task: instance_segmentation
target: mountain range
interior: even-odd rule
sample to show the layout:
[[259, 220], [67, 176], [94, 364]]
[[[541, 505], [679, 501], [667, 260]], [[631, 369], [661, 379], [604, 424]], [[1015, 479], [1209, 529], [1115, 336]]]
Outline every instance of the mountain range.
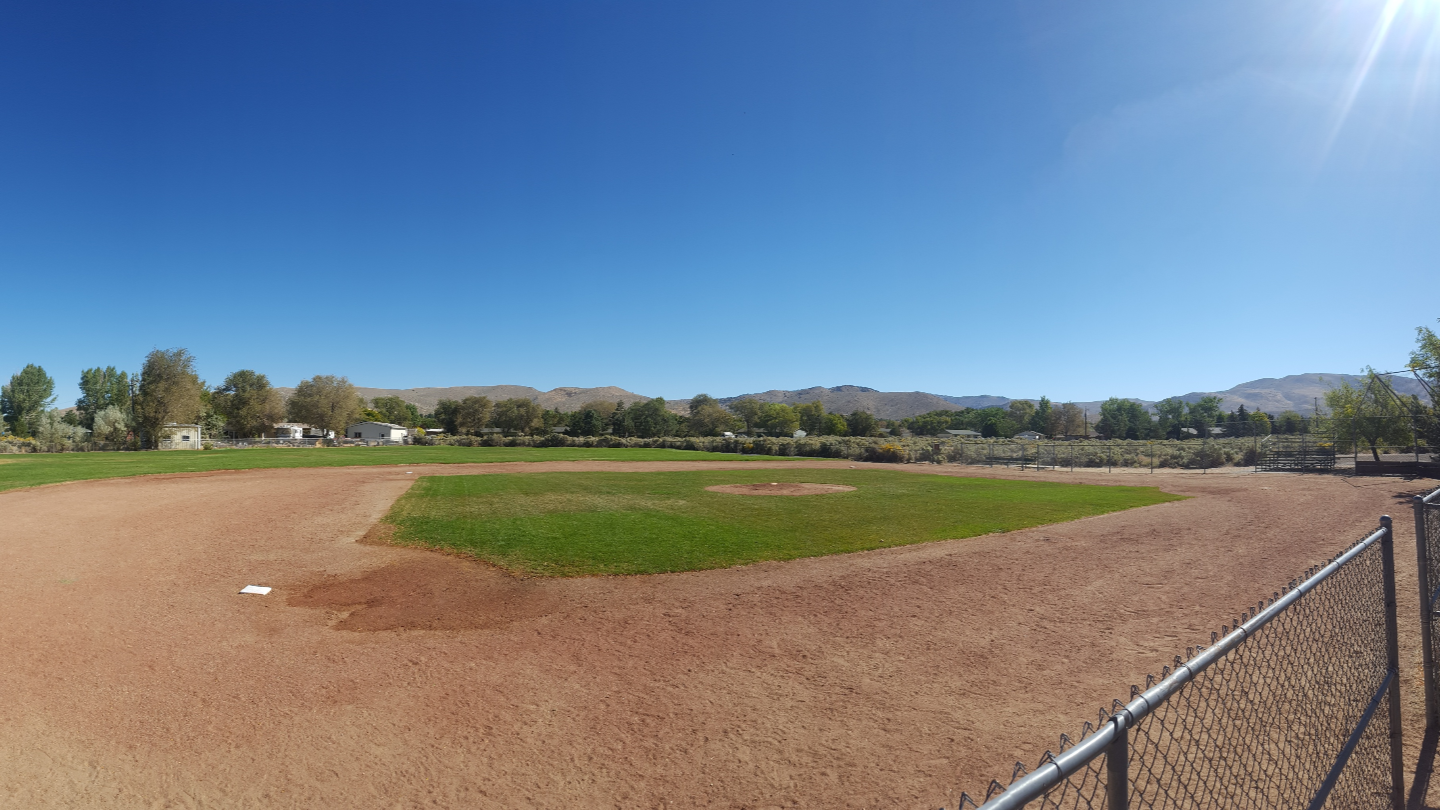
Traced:
[[[897, 419], [937, 410], [1006, 406], [1013, 398], [993, 395], [948, 396], [921, 392], [884, 392], [863, 386], [845, 385], [791, 390], [775, 390], [717, 398], [724, 405], [746, 397], [769, 403], [797, 404], [820, 401], [829, 412], [846, 413], [864, 409], [883, 419]], [[613, 386], [593, 388], [563, 387], [545, 391], [526, 386], [498, 385], [400, 389], [358, 388], [359, 393], [368, 399], [384, 396], [397, 396], [416, 405], [422, 412], [430, 413], [441, 399], [461, 399], [468, 396], [487, 396], [493, 401], [511, 398], [528, 398], [549, 409], [572, 411], [591, 401], [624, 402], [628, 405], [651, 398]], [[1274, 414], [1289, 410], [1305, 414], [1313, 413], [1317, 402], [1323, 403], [1324, 393], [1344, 381], [1354, 385], [1364, 383], [1360, 376], [1335, 373], [1310, 373], [1247, 381], [1224, 391], [1194, 391], [1178, 397], [1193, 403], [1208, 395], [1221, 397], [1223, 409], [1229, 411], [1243, 405], [1249, 410], [1261, 410]], [[1427, 399], [1425, 389], [1414, 378], [1392, 377], [1394, 387], [1400, 394], [1415, 394]], [[667, 400], [668, 408], [678, 413], [688, 412], [689, 399]], [[1100, 401], [1074, 403], [1093, 414], [1099, 411]], [[1149, 408], [1155, 401], [1134, 399]], [[286, 397], [294, 389], [280, 389]]]

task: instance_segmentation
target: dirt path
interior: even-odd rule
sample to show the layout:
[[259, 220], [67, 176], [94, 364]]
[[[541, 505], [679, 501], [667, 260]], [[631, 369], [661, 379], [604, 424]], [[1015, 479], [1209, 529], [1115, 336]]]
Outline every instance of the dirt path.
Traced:
[[[726, 570], [645, 577], [520, 581], [457, 558], [357, 542], [417, 475], [556, 470], [762, 469], [766, 464], [574, 462], [216, 472], [59, 485], [0, 494], [0, 807], [319, 808], [506, 807], [940, 807], [1039, 753], [1150, 671], [1295, 573], [1365, 533], [1383, 511], [1397, 515], [1408, 711], [1418, 714], [1413, 541], [1403, 496], [1422, 488], [1405, 482], [1277, 475], [1077, 474], [910, 467], [910, 471], [1156, 485], [1195, 499], [1002, 535]], [[236, 595], [251, 583], [275, 587], [268, 597]], [[785, 462], [773, 466], [847, 466], [850, 462]]]

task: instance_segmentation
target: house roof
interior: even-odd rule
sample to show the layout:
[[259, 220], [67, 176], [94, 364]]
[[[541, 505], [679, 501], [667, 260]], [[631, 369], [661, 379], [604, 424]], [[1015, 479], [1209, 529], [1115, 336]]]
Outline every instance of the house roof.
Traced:
[[361, 425], [376, 425], [389, 428], [403, 430], [407, 429], [404, 426], [388, 423], [369, 421], [361, 421], [363, 422], [351, 423], [348, 427], [352, 428]]

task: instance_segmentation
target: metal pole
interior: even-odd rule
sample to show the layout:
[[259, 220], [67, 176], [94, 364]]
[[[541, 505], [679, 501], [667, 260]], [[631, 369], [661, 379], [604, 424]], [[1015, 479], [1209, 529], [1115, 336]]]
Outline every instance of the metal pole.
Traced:
[[1380, 540], [1382, 556], [1387, 644], [1387, 661], [1389, 673], [1393, 676], [1389, 692], [1389, 709], [1391, 756], [1391, 803], [1394, 810], [1405, 810], [1404, 767], [1402, 746], [1401, 705], [1399, 686], [1399, 663], [1397, 605], [1393, 543], [1394, 534], [1392, 520], [1388, 514], [1379, 518], [1383, 534]]
[[1435, 672], [1432, 643], [1433, 606], [1430, 598], [1435, 586], [1430, 581], [1428, 537], [1425, 524], [1425, 506], [1423, 496], [1415, 495], [1413, 499], [1416, 538], [1417, 576], [1420, 592], [1420, 623], [1423, 669], [1423, 680], [1426, 726], [1427, 732], [1440, 724], [1440, 712], [1437, 713]]
[[1116, 736], [1107, 748], [1106, 759], [1106, 806], [1107, 810], [1129, 810], [1130, 804], [1129, 798], [1128, 735], [1127, 721], [1129, 713], [1122, 711], [1114, 716], [1111, 722], [1116, 726]]

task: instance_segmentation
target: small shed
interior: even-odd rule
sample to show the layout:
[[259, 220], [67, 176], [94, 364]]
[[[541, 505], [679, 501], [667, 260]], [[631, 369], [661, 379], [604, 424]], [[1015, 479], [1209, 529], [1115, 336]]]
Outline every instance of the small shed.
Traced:
[[161, 430], [158, 444], [158, 448], [162, 450], [171, 450], [188, 449], [192, 450], [201, 449], [202, 445], [201, 428], [196, 424], [189, 424], [167, 423]]
[[976, 431], [970, 430], [963, 430], [947, 429], [946, 433], [953, 437], [962, 438], [981, 438], [982, 434]]
[[1014, 439], [1036, 441], [1044, 439], [1044, 435], [1038, 432], [1030, 430], [1026, 430], [1019, 433], [1015, 434]]
[[346, 438], [368, 441], [379, 441], [401, 443], [408, 437], [408, 431], [404, 426], [388, 423], [366, 421], [349, 425], [346, 430]]

